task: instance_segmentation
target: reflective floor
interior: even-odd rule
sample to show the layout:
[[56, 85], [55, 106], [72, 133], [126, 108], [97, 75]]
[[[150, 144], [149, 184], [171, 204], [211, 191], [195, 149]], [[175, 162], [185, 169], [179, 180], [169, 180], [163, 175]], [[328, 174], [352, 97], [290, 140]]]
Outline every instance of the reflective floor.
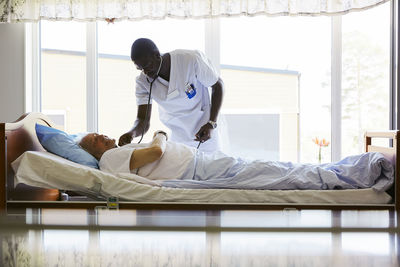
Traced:
[[250, 211], [168, 211], [118, 210], [81, 210], [29, 209], [17, 214], [2, 215], [0, 220], [1, 256], [2, 266], [186, 266], [336, 266], [399, 266], [399, 246], [398, 213], [386, 211], [340, 211], [318, 210]]

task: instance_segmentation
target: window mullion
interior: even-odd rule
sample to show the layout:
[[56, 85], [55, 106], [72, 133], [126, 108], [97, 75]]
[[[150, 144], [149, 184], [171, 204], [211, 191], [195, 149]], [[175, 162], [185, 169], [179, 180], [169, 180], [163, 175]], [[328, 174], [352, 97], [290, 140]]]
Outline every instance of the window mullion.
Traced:
[[97, 22], [87, 22], [87, 34], [86, 32], [87, 39], [86, 46], [87, 50], [86, 57], [86, 80], [87, 100], [86, 98], [87, 106], [87, 131], [92, 132], [98, 132], [98, 85], [97, 81], [98, 76], [97, 45]]
[[332, 16], [331, 41], [331, 47], [332, 45], [331, 54], [331, 121], [331, 160], [336, 161], [340, 160], [341, 156], [341, 89], [342, 67], [342, 20], [341, 16]]
[[25, 112], [41, 112], [41, 45], [40, 22], [35, 22], [31, 23], [26, 23], [25, 28], [25, 93]]
[[210, 19], [206, 19], [205, 22], [205, 53], [207, 56], [213, 63], [217, 69], [218, 73], [220, 73], [220, 22], [219, 18], [212, 18]]
[[399, 50], [398, 42], [399, 28], [398, 24], [399, 20], [399, 6], [397, 1], [391, 1], [391, 13], [390, 20], [391, 20], [390, 47], [390, 104], [389, 125], [390, 129], [398, 129], [400, 124], [399, 122], [400, 116], [396, 115], [399, 110], [399, 99], [400, 95], [398, 89], [398, 79], [399, 69], [397, 65], [399, 61]]

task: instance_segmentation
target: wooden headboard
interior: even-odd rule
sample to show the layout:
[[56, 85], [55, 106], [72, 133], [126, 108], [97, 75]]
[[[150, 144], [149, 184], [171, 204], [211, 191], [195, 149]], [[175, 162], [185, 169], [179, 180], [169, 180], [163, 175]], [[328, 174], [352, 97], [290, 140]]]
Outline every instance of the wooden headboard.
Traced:
[[1, 143], [4, 148], [3, 150], [0, 146], [0, 151], [6, 151], [2, 157], [6, 155], [6, 159], [2, 160], [5, 175], [3, 183], [6, 189], [6, 196], [7, 200], [58, 200], [59, 196], [59, 190], [55, 189], [47, 189], [29, 186], [24, 184], [18, 184], [14, 189], [14, 173], [11, 167], [11, 163], [26, 151], [46, 151], [41, 145], [36, 135], [35, 127], [36, 123], [52, 127], [54, 126], [50, 119], [42, 113], [28, 113], [23, 115], [17, 120], [11, 123], [1, 123], [0, 130]]

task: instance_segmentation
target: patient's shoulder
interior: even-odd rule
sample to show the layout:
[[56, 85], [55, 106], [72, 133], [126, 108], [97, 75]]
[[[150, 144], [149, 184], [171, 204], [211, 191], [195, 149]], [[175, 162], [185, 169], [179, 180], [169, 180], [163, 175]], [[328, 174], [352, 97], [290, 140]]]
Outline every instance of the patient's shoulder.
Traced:
[[100, 169], [111, 173], [116, 173], [129, 171], [129, 162], [132, 154], [135, 149], [134, 147], [127, 145], [126, 146], [115, 148], [110, 149], [105, 152], [100, 159], [99, 164]]
[[126, 153], [128, 151], [132, 152], [134, 151], [136, 147], [131, 144], [130, 144], [120, 147], [112, 148], [104, 152], [101, 158], [105, 157], [109, 157], [110, 155], [114, 155], [122, 153]]

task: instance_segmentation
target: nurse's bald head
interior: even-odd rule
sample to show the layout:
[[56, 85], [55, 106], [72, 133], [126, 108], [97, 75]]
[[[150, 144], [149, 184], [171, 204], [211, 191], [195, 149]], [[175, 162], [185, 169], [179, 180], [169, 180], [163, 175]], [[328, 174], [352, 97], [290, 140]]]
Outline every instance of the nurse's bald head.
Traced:
[[149, 39], [145, 38], [140, 38], [136, 40], [135, 40], [131, 48], [131, 57], [132, 61], [136, 61], [141, 58], [150, 56], [155, 55], [159, 55], [160, 53], [157, 47], [153, 41]]

